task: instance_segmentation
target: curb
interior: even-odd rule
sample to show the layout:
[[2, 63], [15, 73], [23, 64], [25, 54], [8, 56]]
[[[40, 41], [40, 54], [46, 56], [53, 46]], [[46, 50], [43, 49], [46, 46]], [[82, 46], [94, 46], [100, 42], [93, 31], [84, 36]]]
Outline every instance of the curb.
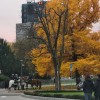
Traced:
[[24, 97], [33, 99], [44, 100], [80, 100], [78, 99], [72, 99], [64, 98], [60, 98], [48, 97], [35, 96], [34, 96], [22, 94], [21, 96]]

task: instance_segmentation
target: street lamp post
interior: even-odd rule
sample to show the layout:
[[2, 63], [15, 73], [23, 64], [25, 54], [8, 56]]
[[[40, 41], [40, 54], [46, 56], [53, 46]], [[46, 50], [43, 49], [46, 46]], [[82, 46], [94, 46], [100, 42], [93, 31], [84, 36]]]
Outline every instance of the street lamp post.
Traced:
[[23, 77], [23, 69], [24, 63], [23, 65], [23, 60], [20, 60], [21, 64], [21, 89], [24, 90]]
[[1, 68], [0, 70], [0, 75], [1, 73]]
[[22, 78], [23, 74], [23, 69], [24, 63], [23, 65], [23, 60], [20, 60], [21, 64], [21, 71], [20, 69], [21, 72], [20, 73]]

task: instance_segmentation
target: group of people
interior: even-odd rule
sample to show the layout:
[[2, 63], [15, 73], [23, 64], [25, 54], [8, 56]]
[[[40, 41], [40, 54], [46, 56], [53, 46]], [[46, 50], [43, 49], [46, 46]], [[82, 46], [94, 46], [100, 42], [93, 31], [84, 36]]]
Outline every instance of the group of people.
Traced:
[[17, 90], [22, 89], [23, 91], [25, 84], [25, 82], [19, 78], [17, 79], [11, 79], [9, 82], [9, 88], [10, 90], [13, 86], [14, 90], [19, 89]]
[[97, 80], [93, 82], [88, 74], [87, 76], [86, 74], [84, 82], [83, 83], [83, 89], [85, 100], [91, 100], [92, 98], [92, 94], [94, 91], [95, 100], [100, 100], [100, 74], [96, 76], [98, 76], [98, 78], [96, 79]]

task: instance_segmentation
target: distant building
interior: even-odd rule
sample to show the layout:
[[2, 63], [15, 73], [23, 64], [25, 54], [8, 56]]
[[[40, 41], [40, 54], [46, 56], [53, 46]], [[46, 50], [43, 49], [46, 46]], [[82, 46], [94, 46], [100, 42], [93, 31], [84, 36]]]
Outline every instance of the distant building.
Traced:
[[25, 38], [27, 38], [28, 35], [31, 27], [32, 23], [18, 23], [20, 24], [16, 24], [16, 42]]
[[26, 4], [22, 4], [22, 23], [16, 24], [16, 42], [22, 39], [27, 38], [28, 34], [29, 36], [30, 30], [32, 27], [32, 25], [36, 25], [37, 24], [38, 26], [39, 22], [39, 17], [38, 16], [43, 12], [41, 12], [43, 8], [44, 10], [44, 6], [46, 3], [46, 1], [34, 2], [30, 2], [33, 0], [30, 1], [28, 0]]
[[27, 2], [26, 4], [22, 4], [22, 23], [33, 22], [38, 22], [39, 20], [38, 15], [40, 14], [39, 11], [44, 8], [44, 6], [46, 2], [47, 1], [41, 1], [39, 2]]

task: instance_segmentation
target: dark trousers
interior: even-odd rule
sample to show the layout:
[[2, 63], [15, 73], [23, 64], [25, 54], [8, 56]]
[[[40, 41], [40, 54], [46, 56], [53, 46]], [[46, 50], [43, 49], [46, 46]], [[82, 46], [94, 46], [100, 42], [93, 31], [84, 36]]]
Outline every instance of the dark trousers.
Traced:
[[95, 96], [95, 100], [100, 100], [100, 96]]
[[85, 100], [91, 100], [92, 96], [92, 93], [84, 93]]

